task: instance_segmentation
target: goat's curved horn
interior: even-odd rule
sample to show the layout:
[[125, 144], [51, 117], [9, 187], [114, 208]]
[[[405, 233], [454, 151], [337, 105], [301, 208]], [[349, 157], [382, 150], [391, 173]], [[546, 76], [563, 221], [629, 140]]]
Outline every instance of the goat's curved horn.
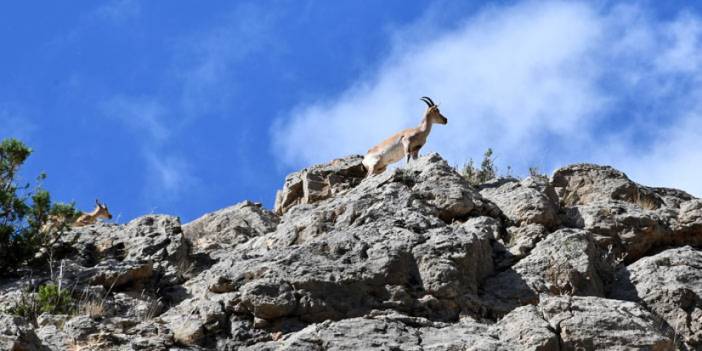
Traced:
[[99, 199], [96, 198], [96, 205], [101, 206], [101, 204], [99, 200]]
[[422, 97], [420, 100], [424, 102], [429, 106], [427, 107], [430, 107], [434, 106], [433, 102], [427, 97]]

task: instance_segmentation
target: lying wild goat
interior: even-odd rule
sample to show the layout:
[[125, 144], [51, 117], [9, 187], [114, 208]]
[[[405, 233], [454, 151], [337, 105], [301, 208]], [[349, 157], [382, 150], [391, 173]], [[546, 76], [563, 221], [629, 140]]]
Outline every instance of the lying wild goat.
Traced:
[[440, 112], [438, 107], [429, 97], [422, 97], [421, 100], [425, 102], [428, 106], [421, 123], [418, 127], [406, 129], [399, 132], [377, 145], [368, 150], [367, 154], [362, 162], [368, 172], [367, 176], [384, 172], [388, 165], [398, 161], [405, 155], [408, 163], [410, 158], [417, 159], [420, 148], [425, 144], [433, 123], [446, 125], [448, 121]]
[[72, 225], [73, 227], [86, 226], [84, 225], [94, 224], [97, 220], [99, 218], [111, 219], [112, 217], [107, 207], [104, 203], [99, 203], [101, 202], [96, 198], [96, 207], [93, 211], [88, 213], [84, 212], [78, 217]]

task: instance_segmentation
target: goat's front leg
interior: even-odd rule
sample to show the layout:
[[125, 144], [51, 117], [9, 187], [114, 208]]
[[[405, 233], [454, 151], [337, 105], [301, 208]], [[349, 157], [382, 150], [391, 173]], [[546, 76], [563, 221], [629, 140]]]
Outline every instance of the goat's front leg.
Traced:
[[402, 140], [403, 149], [404, 153], [406, 156], [406, 162], [409, 164], [411, 156], [410, 143], [410, 141], [408, 137], [404, 137]]

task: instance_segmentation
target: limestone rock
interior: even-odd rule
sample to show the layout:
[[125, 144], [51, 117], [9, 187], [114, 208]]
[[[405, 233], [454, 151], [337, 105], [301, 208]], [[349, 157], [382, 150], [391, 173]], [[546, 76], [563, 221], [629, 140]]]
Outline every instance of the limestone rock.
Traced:
[[624, 257], [626, 262], [633, 262], [645, 255], [656, 247], [667, 245], [698, 245], [702, 243], [702, 206], [699, 199], [695, 199], [684, 192], [672, 189], [644, 187], [631, 181], [625, 174], [610, 167], [585, 164], [569, 166], [558, 170], [553, 174], [552, 183], [560, 199], [563, 214], [562, 219], [565, 225], [585, 229], [595, 234], [595, 241], [603, 248], [613, 247], [616, 254]]
[[22, 351], [37, 351], [46, 350], [46, 348], [39, 340], [29, 324], [22, 318], [2, 313], [0, 316], [0, 346], [3, 350]]
[[532, 224], [542, 225], [547, 228], [554, 229], [558, 227], [559, 221], [558, 213], [559, 209], [558, 198], [553, 188], [549, 183], [548, 179], [543, 177], [529, 177], [521, 181], [514, 179], [506, 179], [496, 182], [486, 183], [481, 186], [480, 194], [497, 205], [505, 216], [513, 223], [518, 226]]
[[559, 335], [561, 342], [561, 350], [627, 350], [631, 349], [660, 350], [673, 350], [673, 340], [665, 336], [659, 329], [659, 325], [655, 317], [635, 303], [596, 297], [562, 296], [550, 296], [544, 298], [538, 306], [544, 317]]
[[515, 309], [505, 316], [497, 323], [491, 327], [492, 333], [497, 336], [502, 344], [509, 346], [519, 347], [520, 350], [556, 351], [560, 350], [559, 341], [559, 337], [535, 305], [527, 305]]
[[183, 236], [179, 219], [175, 217], [159, 215], [148, 215], [136, 219], [125, 225], [97, 224], [75, 229], [65, 234], [61, 244], [67, 258], [65, 275], [68, 284], [100, 284], [108, 288], [113, 286], [138, 289], [148, 282], [153, 283], [156, 278], [158, 284], [165, 285], [175, 284], [181, 279], [179, 271], [184, 262], [187, 262], [190, 247]]
[[260, 236], [275, 230], [279, 220], [275, 214], [263, 208], [260, 203], [245, 201], [235, 205], [203, 216], [183, 226], [183, 231], [186, 238], [193, 242], [194, 247], [202, 251], [212, 251], [225, 248], [230, 248], [242, 243], [256, 236]]
[[365, 169], [362, 164], [363, 157], [358, 155], [348, 157], [334, 160], [327, 164], [314, 166], [289, 175], [286, 177], [283, 189], [276, 194], [275, 211], [277, 214], [281, 215], [288, 211], [292, 206], [299, 204], [311, 204], [330, 197], [352, 187], [356, 186], [365, 177], [366, 173]]
[[611, 167], [588, 164], [576, 164], [559, 169], [553, 173], [552, 182], [563, 206], [585, 205], [600, 200], [618, 200], [636, 204], [645, 209], [656, 209], [662, 206], [664, 202], [662, 198], [649, 188], [640, 186], [632, 181], [623, 173]]
[[510, 269], [486, 280], [483, 289], [485, 294], [484, 298], [492, 304], [492, 308], [497, 316], [505, 313], [520, 305], [538, 303], [539, 294], [559, 295], [564, 294], [586, 296], [604, 296], [605, 292], [602, 275], [611, 274], [610, 267], [605, 264], [601, 251], [596, 247], [589, 232], [573, 229], [562, 229], [553, 233], [538, 244], [527, 257], [521, 260]]
[[473, 187], [437, 154], [429, 154], [366, 179], [360, 156], [348, 157], [291, 174], [277, 196], [275, 213], [248, 201], [200, 217], [182, 227], [177, 216], [147, 215], [123, 225], [100, 223], [68, 231], [53, 250], [54, 268], [27, 266], [24, 278], [4, 277], [0, 282], [0, 307], [7, 312], [43, 285], [59, 281], [73, 296], [77, 313], [64, 315], [42, 314], [34, 320], [0, 314], [0, 348], [27, 350], [89, 349], [94, 350], [435, 350], [664, 350], [701, 348], [702, 201], [680, 190], [641, 186], [610, 166], [574, 165], [557, 170], [552, 178], [502, 179]]
[[653, 256], [643, 258], [619, 271], [617, 275], [617, 284], [610, 296], [614, 298], [630, 300], [643, 303], [650, 310], [665, 321], [671, 335], [676, 332], [687, 345], [689, 349], [702, 349], [702, 251], [687, 246], [680, 248], [670, 249]]

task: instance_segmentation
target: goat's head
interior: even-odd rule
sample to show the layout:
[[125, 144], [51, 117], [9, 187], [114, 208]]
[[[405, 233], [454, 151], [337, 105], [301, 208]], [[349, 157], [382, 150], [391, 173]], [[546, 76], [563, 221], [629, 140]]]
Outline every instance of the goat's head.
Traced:
[[102, 203], [97, 199], [96, 198], [96, 203], [95, 216], [98, 218], [112, 219], [112, 216], [107, 206], [103, 203]]
[[425, 102], [428, 106], [426, 113], [426, 118], [433, 123], [441, 124], [445, 125], [448, 121], [447, 118], [442, 115], [439, 110], [438, 105], [434, 104], [434, 102], [428, 97], [422, 97], [421, 100]]

